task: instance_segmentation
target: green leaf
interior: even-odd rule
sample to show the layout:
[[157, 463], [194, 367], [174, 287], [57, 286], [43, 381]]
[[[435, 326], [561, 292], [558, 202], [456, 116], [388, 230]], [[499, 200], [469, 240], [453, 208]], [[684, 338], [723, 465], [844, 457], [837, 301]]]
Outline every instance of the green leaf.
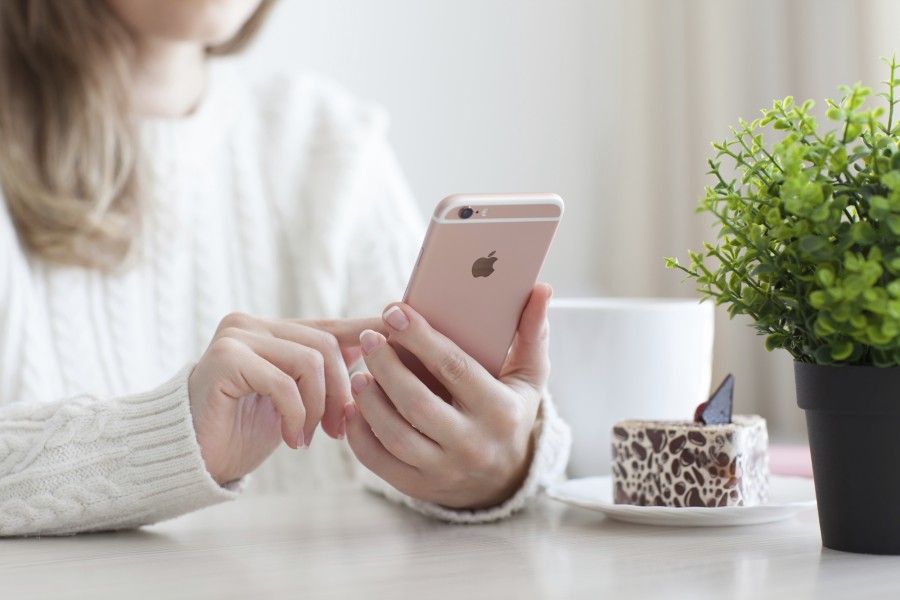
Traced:
[[821, 364], [830, 364], [834, 361], [831, 357], [831, 352], [830, 347], [826, 346], [820, 346], [815, 349], [813, 355], [814, 362]]
[[853, 346], [852, 342], [844, 340], [845, 341], [840, 341], [833, 344], [830, 349], [830, 357], [835, 361], [842, 361], [848, 358], [853, 352]]
[[887, 217], [891, 211], [890, 203], [888, 199], [883, 196], [878, 195], [874, 195], [869, 198], [869, 210], [872, 216], [877, 220], [881, 220]]
[[823, 315], [820, 315], [815, 321], [813, 331], [817, 337], [824, 338], [834, 334], [836, 330], [830, 320]]
[[821, 290], [814, 290], [809, 295], [809, 301], [812, 306], [817, 309], [821, 309], [828, 303], [828, 299], [826, 293]]
[[842, 172], [847, 166], [848, 160], [846, 147], [841, 146], [829, 157], [829, 170], [833, 176]]
[[821, 236], [809, 235], [800, 239], [799, 244], [800, 250], [814, 259], [823, 257], [830, 250], [830, 246], [827, 240]]
[[887, 269], [891, 272], [895, 274], [900, 274], [900, 254], [891, 258], [886, 261]]
[[819, 266], [816, 271], [816, 277], [820, 284], [826, 287], [828, 287], [834, 284], [835, 278], [834, 271], [828, 266]]
[[896, 279], [887, 284], [886, 289], [887, 293], [894, 298], [900, 298], [900, 279]]
[[765, 347], [767, 351], [771, 351], [775, 349], [783, 347], [786, 337], [782, 334], [771, 334], [765, 338]]
[[859, 221], [851, 225], [850, 236], [853, 241], [859, 244], [863, 244], [867, 245], [875, 243], [878, 239], [878, 234], [870, 223], [866, 221]]
[[888, 216], [886, 220], [888, 227], [895, 236], [900, 236], [900, 215], [894, 214]]
[[777, 273], [779, 270], [777, 266], [771, 263], [761, 263], [756, 265], [751, 272], [754, 275], [764, 275]]
[[831, 216], [831, 212], [830, 207], [826, 204], [821, 204], [813, 210], [810, 214], [810, 218], [814, 223], [819, 224], [824, 223], [829, 220]]
[[887, 187], [892, 191], [900, 187], [900, 170], [893, 170], [881, 176], [881, 183]]

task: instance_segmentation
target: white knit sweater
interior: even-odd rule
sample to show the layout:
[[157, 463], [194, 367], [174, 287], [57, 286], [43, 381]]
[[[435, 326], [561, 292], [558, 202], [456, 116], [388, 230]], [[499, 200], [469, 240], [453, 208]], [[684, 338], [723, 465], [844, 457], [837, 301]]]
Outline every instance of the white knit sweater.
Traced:
[[[400, 297], [424, 227], [385, 140], [385, 118], [380, 110], [354, 100], [338, 88], [315, 77], [270, 77], [254, 82], [228, 63], [212, 64], [208, 91], [195, 113], [184, 119], [144, 121], [141, 132], [153, 175], [147, 190], [152, 206], [140, 241], [143, 252], [137, 264], [117, 275], [55, 266], [24, 253], [4, 205], [0, 209], [0, 535], [59, 534], [145, 525], [235, 497], [240, 486], [219, 487], [205, 471], [191, 423], [186, 379], [220, 320], [229, 311], [305, 318], [379, 314], [385, 304]], [[364, 480], [387, 496], [420, 511], [449, 521], [476, 522], [508, 516], [544, 483], [561, 475], [568, 456], [569, 434], [548, 399], [544, 399], [534, 461], [524, 487], [504, 505], [483, 512], [455, 511], [407, 498], [367, 472]], [[309, 493], [353, 476], [355, 470], [345, 445], [319, 434], [307, 453], [281, 448], [253, 475], [251, 488], [268, 491], [298, 489]]]

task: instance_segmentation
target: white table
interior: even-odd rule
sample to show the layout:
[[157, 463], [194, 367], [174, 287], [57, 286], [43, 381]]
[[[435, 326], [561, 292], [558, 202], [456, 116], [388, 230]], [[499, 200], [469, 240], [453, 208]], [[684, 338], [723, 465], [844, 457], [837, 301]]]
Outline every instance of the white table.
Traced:
[[742, 528], [678, 529], [619, 524], [594, 513], [543, 499], [525, 513], [503, 523], [480, 526], [451, 526], [428, 520], [356, 488], [336, 492], [294, 496], [249, 497], [138, 531], [59, 538], [0, 540], [0, 598], [20, 600], [28, 598], [274, 598], [538, 598], [727, 598], [759, 600], [778, 597], [800, 599], [900, 597], [900, 558], [852, 555], [821, 549], [814, 512], [784, 523]]

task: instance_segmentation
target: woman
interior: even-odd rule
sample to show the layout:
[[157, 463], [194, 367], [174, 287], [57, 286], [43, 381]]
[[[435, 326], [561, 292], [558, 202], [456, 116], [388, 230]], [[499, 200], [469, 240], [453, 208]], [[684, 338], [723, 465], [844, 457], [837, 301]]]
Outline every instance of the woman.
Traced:
[[[261, 488], [317, 489], [348, 477], [342, 445], [313, 435], [320, 422], [327, 435], [345, 441], [365, 467], [368, 485], [418, 511], [451, 521], [478, 522], [510, 515], [544, 482], [561, 474], [568, 450], [568, 432], [542, 392], [548, 373], [545, 317], [550, 288], [539, 284], [526, 307], [504, 373], [497, 381], [407, 306], [393, 303], [380, 317], [373, 317], [401, 292], [420, 238], [420, 222], [386, 141], [382, 113], [315, 76], [248, 79], [211, 57], [238, 51], [257, 30], [271, 4], [269, 0], [12, 0], [0, 4], [0, 181], [5, 199], [0, 222], [0, 535], [56, 534], [133, 527], [171, 517], [237, 496], [242, 480], [281, 446], [256, 476]], [[444, 403], [399, 363], [385, 335], [411, 349], [452, 391], [452, 403]], [[348, 377], [347, 366], [362, 354], [369, 372]], [[312, 445], [310, 454], [291, 452]]]

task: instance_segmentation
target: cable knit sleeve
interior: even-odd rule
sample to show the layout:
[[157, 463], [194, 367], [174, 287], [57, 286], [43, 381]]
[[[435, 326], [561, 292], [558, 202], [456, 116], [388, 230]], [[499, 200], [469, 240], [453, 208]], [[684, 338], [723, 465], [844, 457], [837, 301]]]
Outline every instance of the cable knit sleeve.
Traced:
[[44, 366], [23, 358], [23, 350], [36, 343], [27, 331], [37, 325], [37, 316], [30, 312], [28, 264], [0, 199], [0, 536], [73, 534], [78, 532], [130, 528], [162, 520], [231, 498], [237, 492], [218, 486], [206, 472], [194, 433], [187, 394], [188, 367], [162, 385], [146, 393], [117, 397], [81, 396], [55, 399], [46, 397], [40, 384], [51, 376]]
[[[384, 139], [380, 137], [372, 145], [359, 189], [364, 196], [356, 206], [368, 207], [353, 238], [356, 247], [349, 270], [349, 302], [347, 313], [355, 315], [369, 315], [380, 312], [388, 302], [399, 300], [413, 266], [424, 231], [424, 222], [417, 209], [394, 156]], [[534, 433], [534, 457], [523, 485], [511, 498], [496, 507], [476, 511], [454, 510], [406, 496], [362, 467], [360, 477], [366, 486], [390, 499], [427, 515], [450, 522], [467, 523], [487, 522], [507, 517], [519, 510], [544, 486], [563, 476], [571, 444], [569, 428], [560, 418], [549, 395], [544, 393], [538, 423]]]
[[0, 408], [0, 532], [1, 536], [74, 534], [80, 532], [129, 528], [160, 521], [232, 498], [236, 491], [218, 486], [206, 472], [192, 426], [186, 382], [190, 369], [186, 368], [171, 380], [148, 393], [118, 398], [79, 397], [49, 402], [14, 402]]

